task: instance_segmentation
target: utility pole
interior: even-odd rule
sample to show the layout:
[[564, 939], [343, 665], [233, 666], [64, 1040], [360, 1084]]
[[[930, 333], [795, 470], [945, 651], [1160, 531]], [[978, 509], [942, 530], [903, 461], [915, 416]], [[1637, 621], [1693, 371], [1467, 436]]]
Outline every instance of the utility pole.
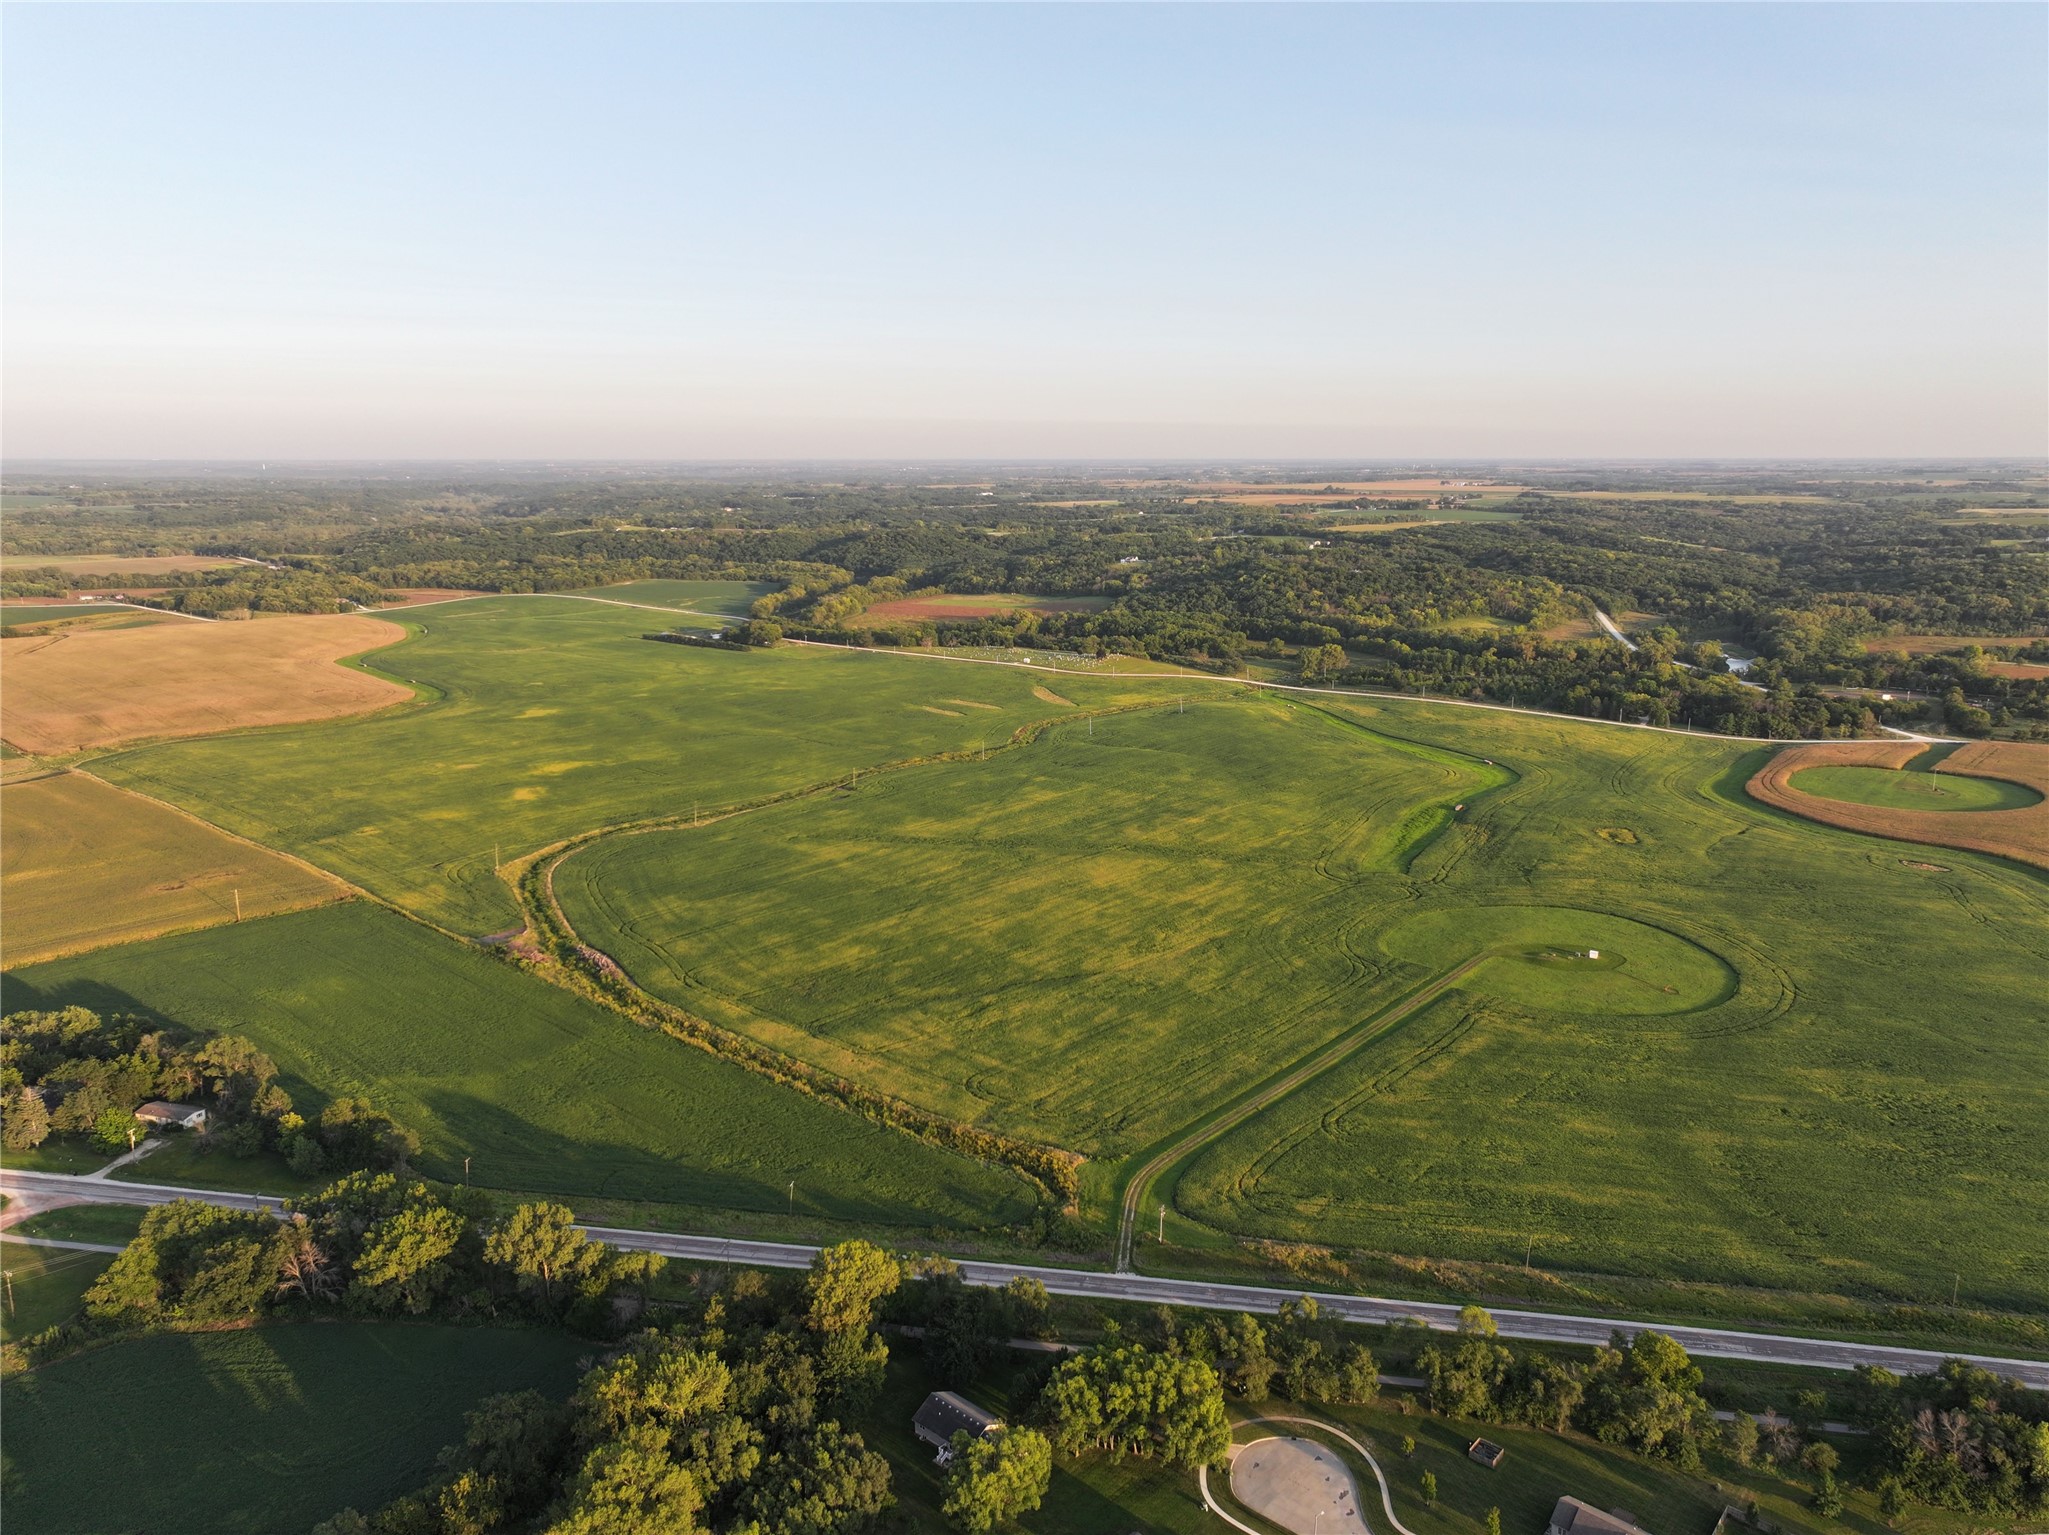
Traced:
[[1530, 1268], [1534, 1242], [1534, 1236], [1532, 1235], [1526, 1244], [1525, 1270], [1528, 1272]]
[[468, 1155], [463, 1158], [463, 1180], [466, 1187], [470, 1184], [470, 1167], [471, 1159]]
[[1164, 1243], [1164, 1219], [1165, 1207], [1163, 1202], [1159, 1206], [1159, 1218], [1158, 1241], [1162, 1246]]
[[6, 1310], [11, 1317], [14, 1313], [14, 1305], [12, 1293], [12, 1276], [11, 1271], [0, 1271], [0, 1283], [4, 1283]]
[[793, 1217], [794, 1211], [794, 1179], [789, 1183], [789, 1212]]
[[1952, 1304], [1953, 1308], [1957, 1305], [1960, 1288], [1960, 1273], [1958, 1274], [1953, 1274], [1953, 1285]]
[[234, 890], [235, 920], [238, 924], [242, 919], [241, 906], [238, 887]]

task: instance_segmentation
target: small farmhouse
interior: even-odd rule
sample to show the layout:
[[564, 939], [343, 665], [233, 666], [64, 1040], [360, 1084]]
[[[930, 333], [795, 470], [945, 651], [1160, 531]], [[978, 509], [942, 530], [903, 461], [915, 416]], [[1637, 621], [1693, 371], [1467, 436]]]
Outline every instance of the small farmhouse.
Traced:
[[1603, 1512], [1575, 1497], [1561, 1496], [1554, 1507], [1546, 1535], [1650, 1535], [1630, 1517], [1621, 1512]]
[[195, 1130], [203, 1128], [208, 1120], [207, 1110], [202, 1107], [159, 1100], [142, 1103], [135, 1111], [136, 1119], [150, 1126]]
[[1001, 1425], [996, 1418], [955, 1393], [941, 1391], [930, 1394], [914, 1416], [913, 1425], [916, 1438], [935, 1447], [937, 1461], [944, 1466], [952, 1459], [952, 1440], [955, 1433], [964, 1431], [975, 1437], [985, 1436]]

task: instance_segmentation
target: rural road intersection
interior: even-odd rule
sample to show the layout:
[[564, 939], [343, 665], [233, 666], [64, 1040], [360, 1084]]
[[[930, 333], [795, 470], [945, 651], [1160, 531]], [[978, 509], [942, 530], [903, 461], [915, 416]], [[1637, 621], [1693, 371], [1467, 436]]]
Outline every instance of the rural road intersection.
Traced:
[[[1902, 1374], [1930, 1372], [1945, 1358], [1959, 1357], [2035, 1389], [2049, 1389], [2049, 1362], [1634, 1320], [1504, 1309], [1491, 1311], [1502, 1337], [1586, 1345], [1607, 1343], [1611, 1333], [1653, 1328], [1673, 1338], [1692, 1354], [1777, 1364], [1846, 1370], [1872, 1364]], [[1001, 1287], [1020, 1275], [1040, 1281], [1050, 1293], [1219, 1310], [1274, 1314], [1283, 1303], [1309, 1293], [1328, 1312], [1348, 1321], [1379, 1324], [1417, 1322], [1439, 1331], [1456, 1331], [1460, 1307], [1456, 1305], [1161, 1277], [970, 1260], [960, 1263], [962, 1277], [970, 1284]], [[187, 1198], [234, 1209], [279, 1213], [284, 1201], [269, 1196], [0, 1169], [0, 1193], [73, 1203], [160, 1204]], [[811, 1246], [592, 1226], [585, 1228], [592, 1237], [624, 1249], [654, 1251], [682, 1260], [787, 1268], [808, 1267], [817, 1249]]]

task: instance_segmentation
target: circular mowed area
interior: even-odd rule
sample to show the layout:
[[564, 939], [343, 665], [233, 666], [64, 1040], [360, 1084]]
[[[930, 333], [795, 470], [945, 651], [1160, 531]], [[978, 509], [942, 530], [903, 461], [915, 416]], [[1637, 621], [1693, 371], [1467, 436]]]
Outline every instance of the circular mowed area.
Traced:
[[1332, 1448], [1308, 1439], [1276, 1437], [1257, 1440], [1236, 1448], [1231, 1461], [1230, 1485], [1233, 1495], [1250, 1510], [1297, 1535], [1326, 1535], [1340, 1531], [1362, 1531], [1366, 1526], [1358, 1511], [1358, 1492], [1352, 1473]]
[[2005, 780], [1857, 765], [1830, 765], [1801, 769], [1787, 781], [1794, 790], [1816, 797], [1886, 808], [1931, 811], [1992, 811], [2025, 808], [2041, 802], [2044, 796], [2029, 787]]
[[1481, 908], [1461, 907], [1417, 913], [1386, 932], [1381, 945], [1393, 955], [1441, 973], [1483, 955], [1486, 961], [1459, 982], [1462, 988], [1543, 1010], [1616, 1015], [1668, 1014], [1716, 1005], [1736, 992], [1737, 973], [1714, 953], [1668, 930], [1610, 914], [1565, 907], [1507, 905]]

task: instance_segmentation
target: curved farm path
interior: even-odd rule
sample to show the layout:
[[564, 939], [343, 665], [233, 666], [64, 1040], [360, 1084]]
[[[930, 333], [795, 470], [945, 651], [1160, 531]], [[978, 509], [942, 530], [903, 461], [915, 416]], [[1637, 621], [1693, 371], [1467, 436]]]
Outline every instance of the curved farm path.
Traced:
[[[1360, 1456], [1371, 1470], [1378, 1484], [1386, 1519], [1397, 1535], [1417, 1535], [1403, 1524], [1393, 1510], [1389, 1483], [1377, 1460], [1362, 1442], [1345, 1430], [1322, 1420], [1292, 1416], [1274, 1416], [1239, 1420], [1245, 1426], [1274, 1425], [1293, 1425], [1313, 1428], [1342, 1441]], [[1251, 1535], [1259, 1535], [1224, 1510], [1212, 1497], [1207, 1480], [1207, 1466], [1198, 1470], [1198, 1481], [1205, 1506], [1236, 1528]]]
[[1137, 1212], [1145, 1192], [1169, 1168], [1326, 1071], [1431, 1002], [1501, 950], [1488, 949], [1443, 973], [1424, 981], [1378, 1010], [1357, 1026], [1292, 1069], [1165, 1145], [1132, 1174], [1124, 1192], [1115, 1255], [1117, 1272], [1134, 1272]]

